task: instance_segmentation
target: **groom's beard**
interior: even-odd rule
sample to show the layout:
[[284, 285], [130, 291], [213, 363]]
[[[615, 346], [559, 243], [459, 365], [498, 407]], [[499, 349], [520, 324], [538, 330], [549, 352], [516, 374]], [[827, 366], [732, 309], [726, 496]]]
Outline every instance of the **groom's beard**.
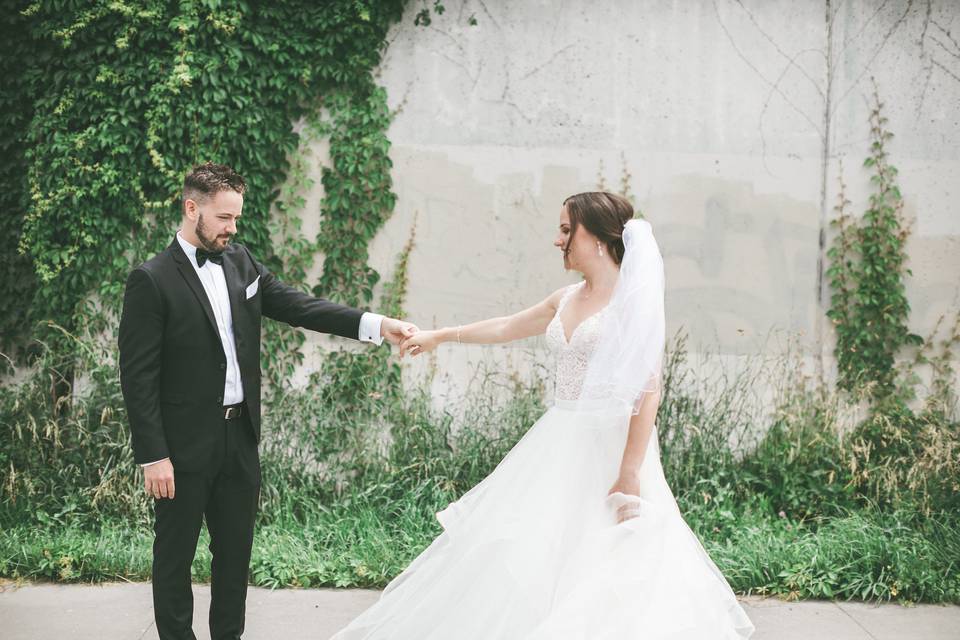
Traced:
[[206, 232], [206, 227], [203, 214], [200, 213], [195, 231], [200, 242], [207, 251], [216, 252], [223, 251], [229, 241], [230, 236], [217, 237], [215, 236], [208, 236]]

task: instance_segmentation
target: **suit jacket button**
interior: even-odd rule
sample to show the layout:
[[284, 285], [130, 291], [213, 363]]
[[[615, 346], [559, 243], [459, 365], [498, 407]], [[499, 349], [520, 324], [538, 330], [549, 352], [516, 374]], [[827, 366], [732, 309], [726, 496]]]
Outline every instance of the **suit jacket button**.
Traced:
[[220, 368], [221, 370], [225, 370], [226, 368], [226, 363], [220, 363]]
[[217, 398], [217, 402], [221, 404], [222, 404], [223, 401], [223, 397], [222, 396], [218, 396]]

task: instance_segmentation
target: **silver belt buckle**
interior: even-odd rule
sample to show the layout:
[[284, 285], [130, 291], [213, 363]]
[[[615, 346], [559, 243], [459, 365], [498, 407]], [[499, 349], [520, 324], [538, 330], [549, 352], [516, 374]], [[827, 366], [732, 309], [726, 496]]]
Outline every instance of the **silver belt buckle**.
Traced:
[[224, 419], [228, 420], [241, 416], [241, 407], [237, 406], [233, 406], [225, 408]]

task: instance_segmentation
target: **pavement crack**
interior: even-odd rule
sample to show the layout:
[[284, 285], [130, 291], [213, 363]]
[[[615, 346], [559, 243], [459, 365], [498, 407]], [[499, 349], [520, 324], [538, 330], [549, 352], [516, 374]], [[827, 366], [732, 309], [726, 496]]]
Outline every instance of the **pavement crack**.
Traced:
[[142, 640], [153, 627], [155, 623], [156, 622], [152, 621], [150, 623], [144, 630], [138, 638], [138, 640]]
[[842, 612], [862, 630], [866, 633], [867, 636], [873, 640], [878, 640], [868, 629], [855, 618], [845, 609], [838, 603], [836, 601], [832, 601], [832, 604]]

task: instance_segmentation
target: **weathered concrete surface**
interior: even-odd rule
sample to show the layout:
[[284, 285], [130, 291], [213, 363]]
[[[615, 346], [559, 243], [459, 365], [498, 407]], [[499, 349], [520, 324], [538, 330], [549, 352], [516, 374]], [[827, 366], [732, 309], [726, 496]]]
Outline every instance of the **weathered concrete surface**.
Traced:
[[[5, 640], [31, 640], [51, 638], [69, 638], [73, 640], [125, 640], [157, 637], [152, 618], [151, 587], [144, 583], [125, 583], [96, 586], [69, 586], [44, 584], [17, 586], [8, 584], [0, 587], [0, 622]], [[740, 600], [756, 627], [755, 640], [806, 640], [812, 637], [836, 640], [955, 640], [960, 623], [960, 607], [931, 605], [905, 607], [897, 604], [875, 605], [860, 603], [809, 602], [789, 603], [767, 598], [746, 597]], [[247, 602], [247, 623], [244, 638], [248, 640], [287, 638], [328, 638], [376, 600], [380, 592], [369, 590], [270, 590], [251, 588]], [[209, 605], [209, 586], [194, 586], [195, 599], [194, 628], [199, 640], [209, 640], [206, 618]]]
[[[833, 337], [824, 315], [828, 292], [819, 282], [820, 233], [834, 212], [841, 162], [853, 213], [862, 213], [868, 204], [869, 172], [860, 166], [869, 149], [868, 116], [875, 78], [894, 134], [889, 149], [914, 227], [908, 250], [913, 274], [907, 283], [914, 331], [927, 335], [943, 312], [957, 308], [960, 277], [960, 126], [960, 3], [944, 0], [791, 2], [787, 0], [724, 0], [631, 2], [508, 2], [504, 0], [466, 0], [452, 5], [428, 27], [414, 26], [415, 2], [392, 31], [379, 77], [397, 114], [390, 130], [397, 208], [372, 245], [372, 263], [387, 278], [416, 218], [418, 240], [410, 264], [409, 314], [422, 327], [456, 324], [519, 310], [577, 277], [564, 272], [553, 238], [561, 202], [569, 194], [602, 186], [619, 191], [626, 187], [654, 227], [666, 261], [668, 336], [685, 329], [691, 349], [718, 354], [723, 367], [734, 367], [744, 355], [800, 350], [810, 371], [822, 355], [829, 375]], [[541, 342], [477, 349], [443, 346], [435, 361], [451, 378], [436, 385], [463, 385], [479, 361], [523, 372], [548, 361]], [[319, 179], [305, 210], [307, 232], [318, 228]], [[326, 158], [326, 149], [318, 144], [315, 171]]]
[[[69, 638], [75, 640], [99, 640], [157, 638], [153, 617], [151, 584], [147, 583], [117, 583], [94, 586], [34, 584], [18, 587], [8, 584], [0, 589], [0, 622], [5, 640], [33, 640], [51, 638]], [[272, 590], [251, 588], [247, 600], [247, 620], [244, 638], [329, 638], [378, 597], [380, 592], [364, 590]], [[194, 585], [194, 628], [198, 639], [209, 640], [210, 636], [207, 621], [210, 599], [209, 585]]]

